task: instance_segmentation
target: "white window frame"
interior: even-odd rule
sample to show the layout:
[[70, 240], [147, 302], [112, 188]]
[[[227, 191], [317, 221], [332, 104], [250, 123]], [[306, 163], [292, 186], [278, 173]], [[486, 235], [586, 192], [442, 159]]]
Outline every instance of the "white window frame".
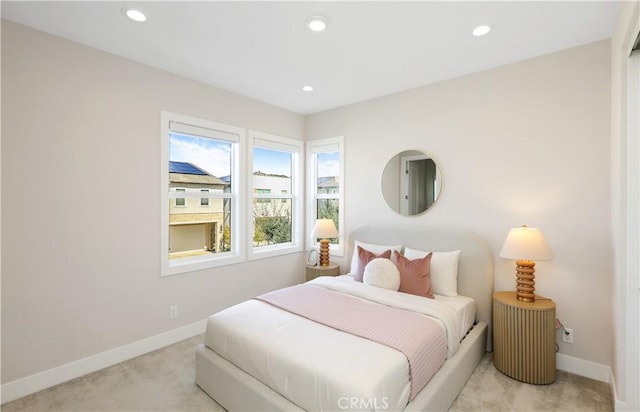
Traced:
[[[252, 260], [298, 252], [303, 250], [304, 237], [303, 233], [303, 187], [304, 141], [251, 130], [248, 131], [249, 143], [247, 169], [248, 174], [247, 195], [247, 235], [248, 259]], [[260, 198], [273, 198], [278, 199], [287, 198], [291, 199], [292, 227], [291, 242], [272, 245], [254, 247], [253, 242], [254, 223], [253, 210], [253, 200]], [[284, 194], [280, 193], [262, 194], [253, 193], [253, 151], [254, 147], [284, 151], [292, 154], [291, 187], [291, 193]]]
[[[161, 143], [160, 164], [161, 188], [160, 192], [161, 218], [161, 276], [166, 276], [189, 272], [241, 262], [245, 260], [246, 251], [245, 230], [246, 203], [242, 199], [246, 182], [245, 167], [240, 167], [246, 157], [246, 133], [244, 129], [207, 120], [165, 111], [161, 111]], [[211, 137], [221, 140], [226, 140], [232, 143], [231, 188], [231, 193], [210, 193], [208, 198], [231, 198], [231, 251], [177, 259], [169, 259], [169, 203], [172, 196], [169, 187], [169, 133], [172, 131], [198, 136]], [[185, 198], [192, 197], [201, 198], [201, 192], [190, 194], [186, 192]], [[216, 132], [221, 132], [225, 137], [216, 136]], [[228, 137], [229, 134], [236, 137]]]
[[[343, 257], [345, 253], [345, 237], [344, 233], [345, 229], [344, 208], [344, 184], [345, 180], [344, 165], [345, 154], [344, 147], [344, 136], [338, 136], [330, 138], [311, 140], [306, 142], [307, 162], [307, 206], [306, 233], [307, 245], [306, 249], [310, 250], [317, 247], [317, 241], [310, 235], [317, 219], [317, 200], [338, 198], [339, 211], [338, 216], [339, 221], [338, 228], [339, 235], [338, 244], [330, 244], [330, 255]], [[317, 194], [317, 153], [328, 152], [336, 152], [340, 152], [339, 171], [339, 189], [337, 195]]]

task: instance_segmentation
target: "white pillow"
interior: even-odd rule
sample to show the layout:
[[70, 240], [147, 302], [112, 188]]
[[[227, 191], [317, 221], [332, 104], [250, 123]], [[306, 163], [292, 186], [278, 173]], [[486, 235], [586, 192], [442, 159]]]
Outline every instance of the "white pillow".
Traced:
[[377, 258], [370, 261], [364, 268], [363, 283], [374, 286], [395, 291], [398, 291], [400, 286], [401, 280], [400, 273], [396, 265], [391, 260], [384, 258]]
[[358, 273], [359, 260], [358, 256], [357, 247], [359, 246], [377, 255], [387, 250], [391, 250], [393, 255], [393, 250], [397, 250], [400, 254], [402, 249], [402, 245], [397, 245], [391, 246], [371, 244], [356, 241], [355, 240], [350, 268], [350, 274]]
[[[446, 252], [433, 252], [430, 264], [430, 272], [431, 284], [433, 293], [446, 296], [457, 296], [457, 278], [459, 258], [461, 250]], [[409, 248], [405, 248], [404, 255], [407, 258], [412, 260], [426, 256], [429, 252], [421, 251]]]

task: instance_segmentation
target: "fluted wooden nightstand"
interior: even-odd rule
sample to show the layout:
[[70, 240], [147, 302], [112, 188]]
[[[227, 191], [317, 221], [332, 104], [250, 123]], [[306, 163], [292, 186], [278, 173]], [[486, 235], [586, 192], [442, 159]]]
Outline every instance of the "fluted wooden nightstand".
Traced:
[[312, 266], [306, 265], [306, 281], [309, 281], [318, 277], [323, 276], [335, 276], [339, 275], [339, 264], [330, 264], [327, 266], [319, 266], [321, 265]]
[[535, 384], [549, 384], [554, 382], [556, 378], [555, 327], [555, 305], [552, 300], [536, 296], [535, 302], [524, 302], [517, 300], [515, 292], [496, 292], [493, 296], [493, 338], [494, 364], [496, 368], [506, 375], [523, 382]]

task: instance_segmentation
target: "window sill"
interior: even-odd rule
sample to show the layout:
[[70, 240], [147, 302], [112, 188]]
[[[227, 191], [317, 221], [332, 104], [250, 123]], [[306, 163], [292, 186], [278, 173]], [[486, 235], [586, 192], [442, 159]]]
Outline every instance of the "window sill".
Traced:
[[161, 276], [163, 277], [192, 272], [239, 263], [245, 261], [241, 256], [225, 252], [214, 255], [208, 252], [202, 252], [204, 253], [193, 256], [188, 256], [177, 259], [170, 259], [163, 262], [161, 269]]

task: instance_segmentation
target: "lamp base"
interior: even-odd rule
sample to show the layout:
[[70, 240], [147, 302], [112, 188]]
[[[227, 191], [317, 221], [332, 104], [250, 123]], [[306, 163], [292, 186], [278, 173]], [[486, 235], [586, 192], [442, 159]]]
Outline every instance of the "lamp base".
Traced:
[[530, 260], [516, 260], [516, 290], [517, 300], [525, 302], [535, 302], [535, 262]]
[[327, 239], [322, 239], [321, 241], [320, 239], [319, 258], [319, 262], [320, 266], [327, 266], [330, 264], [329, 251], [329, 240]]

